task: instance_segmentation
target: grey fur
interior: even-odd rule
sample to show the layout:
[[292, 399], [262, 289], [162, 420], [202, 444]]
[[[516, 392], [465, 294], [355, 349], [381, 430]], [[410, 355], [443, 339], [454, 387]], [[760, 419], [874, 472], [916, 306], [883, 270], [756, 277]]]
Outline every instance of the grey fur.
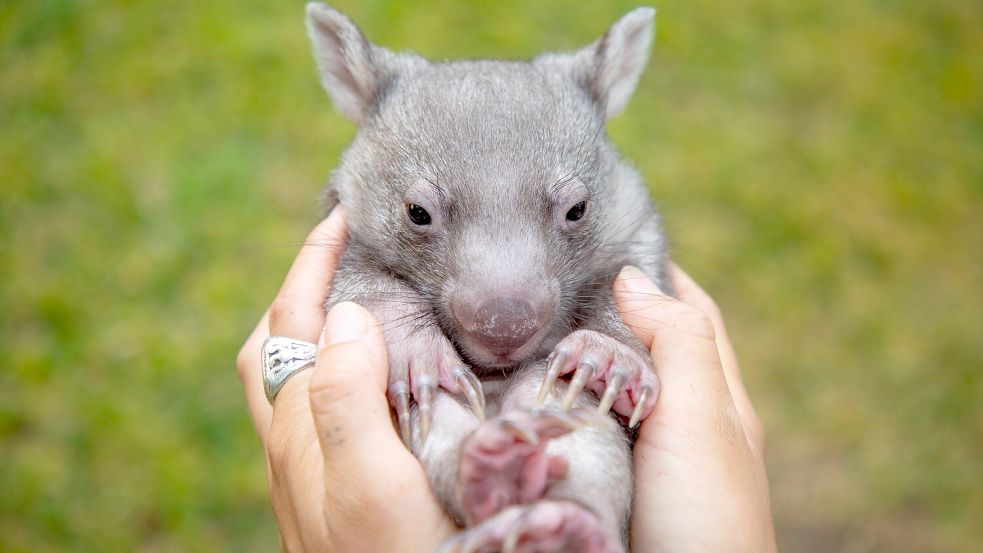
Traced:
[[[578, 329], [591, 329], [612, 337], [634, 351], [645, 351], [615, 313], [610, 290], [615, 275], [627, 263], [640, 267], [667, 289], [665, 244], [658, 214], [638, 173], [620, 158], [604, 132], [605, 119], [618, 113], [627, 102], [645, 63], [652, 35], [653, 9], [640, 7], [621, 18], [601, 39], [574, 53], [542, 55], [530, 61], [458, 61], [434, 63], [412, 54], [395, 54], [370, 43], [347, 17], [321, 3], [307, 5], [308, 27], [323, 85], [344, 115], [360, 127], [334, 174], [325, 196], [329, 209], [338, 200], [349, 209], [349, 241], [327, 305], [350, 299], [370, 308], [383, 325], [390, 351], [391, 377], [422, 381], [430, 377], [412, 367], [462, 362], [489, 384], [504, 378], [511, 384], [499, 395], [489, 394], [490, 410], [502, 405], [529, 407], [530, 374], [542, 372], [541, 361], [563, 337]], [[534, 340], [506, 363], [477, 347], [456, 322], [451, 301], [488, 290], [500, 294], [520, 290], [549, 304], [550, 317]], [[580, 432], [555, 444], [569, 455], [572, 472], [594, 481], [558, 488], [565, 497], [594, 505], [598, 515], [623, 531], [630, 501], [631, 478], [624, 432], [613, 428], [592, 442], [601, 445], [586, 449]], [[456, 447], [477, 422], [452, 396], [439, 393], [429, 444], [415, 447], [431, 477], [436, 492], [451, 513], [455, 513]], [[423, 205], [434, 219], [427, 229], [416, 228], [407, 220], [406, 203]], [[564, 216], [572, 204], [587, 200], [587, 215], [581, 224], [567, 224]], [[610, 494], [607, 501], [590, 494]], [[587, 393], [581, 401], [597, 401]]]

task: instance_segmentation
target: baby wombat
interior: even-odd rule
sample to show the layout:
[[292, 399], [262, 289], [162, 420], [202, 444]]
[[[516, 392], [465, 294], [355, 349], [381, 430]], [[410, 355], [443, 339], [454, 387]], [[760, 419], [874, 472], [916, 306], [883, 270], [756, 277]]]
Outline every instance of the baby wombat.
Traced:
[[667, 291], [665, 242], [658, 217], [639, 174], [621, 159], [605, 135], [604, 122], [623, 110], [645, 65], [652, 36], [654, 9], [640, 7], [621, 18], [598, 40], [576, 52], [542, 55], [530, 61], [493, 60], [433, 62], [413, 54], [392, 52], [370, 43], [348, 18], [323, 4], [307, 5], [307, 23], [321, 81], [338, 108], [359, 130], [332, 176], [326, 196], [329, 208], [339, 201], [348, 208], [349, 239], [327, 306], [350, 299], [368, 308], [382, 324], [389, 351], [389, 394], [401, 434], [426, 469], [434, 491], [448, 513], [467, 528], [444, 546], [448, 551], [624, 551], [632, 494], [628, 431], [652, 411], [659, 388], [649, 354], [619, 318], [612, 301], [612, 282], [624, 264], [639, 266]]

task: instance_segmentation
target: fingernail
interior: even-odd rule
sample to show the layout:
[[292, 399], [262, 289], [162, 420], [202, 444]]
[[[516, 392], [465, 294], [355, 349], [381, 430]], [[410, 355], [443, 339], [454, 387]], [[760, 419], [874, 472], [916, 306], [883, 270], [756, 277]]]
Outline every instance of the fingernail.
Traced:
[[629, 265], [622, 268], [619, 279], [626, 290], [630, 292], [663, 294], [663, 293], [654, 280], [652, 279], [641, 270], [634, 266]]
[[328, 312], [323, 333], [323, 342], [329, 345], [359, 340], [365, 335], [368, 329], [369, 321], [367, 313], [363, 308], [352, 302], [343, 302], [336, 305]]
[[326, 218], [331, 220], [343, 217], [345, 216], [345, 207], [339, 203], [333, 207], [331, 211]]

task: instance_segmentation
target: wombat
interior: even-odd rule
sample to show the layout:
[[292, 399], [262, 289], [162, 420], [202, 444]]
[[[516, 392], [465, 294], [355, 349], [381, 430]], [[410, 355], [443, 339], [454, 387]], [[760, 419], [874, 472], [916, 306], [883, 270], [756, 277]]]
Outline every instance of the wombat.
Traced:
[[464, 530], [443, 546], [446, 551], [625, 551], [632, 496], [630, 429], [653, 410], [659, 388], [649, 353], [618, 317], [612, 298], [612, 282], [624, 265], [636, 265], [670, 291], [666, 275], [666, 243], [659, 218], [639, 174], [620, 157], [605, 135], [605, 121], [624, 109], [647, 60], [653, 33], [654, 9], [638, 8], [617, 21], [601, 38], [576, 52], [543, 54], [530, 61], [485, 60], [433, 62], [411, 53], [395, 53], [369, 42], [348, 17], [320, 3], [307, 4], [307, 24], [322, 84], [340, 111], [359, 128], [324, 193], [328, 209], [340, 201], [348, 210], [349, 238], [326, 307], [350, 299], [368, 308], [383, 326], [390, 362], [388, 393], [400, 433], [425, 468], [436, 496]]

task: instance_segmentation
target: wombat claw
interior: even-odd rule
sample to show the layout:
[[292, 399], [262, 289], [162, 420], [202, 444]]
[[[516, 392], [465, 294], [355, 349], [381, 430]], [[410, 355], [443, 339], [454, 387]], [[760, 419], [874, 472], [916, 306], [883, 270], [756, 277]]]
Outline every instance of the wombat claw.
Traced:
[[546, 399], [553, 389], [560, 373], [561, 368], [565, 365], [567, 356], [566, 352], [562, 352], [552, 351], [547, 358], [547, 366], [546, 375], [542, 384], [537, 398], [537, 402], [540, 406], [544, 404]]
[[421, 443], [425, 442], [429, 433], [432, 422], [433, 400], [434, 385], [429, 383], [423, 383], [418, 386], [414, 393], [414, 398], [416, 399], [418, 408], [418, 426], [420, 441]]
[[655, 393], [651, 387], [647, 385], [643, 385], [642, 390], [639, 396], [634, 410], [629, 421], [629, 428], [634, 428], [640, 420], [643, 413], [649, 408], [650, 404], [655, 402]]
[[458, 367], [455, 381], [461, 389], [479, 422], [485, 421], [485, 402], [481, 383], [473, 373], [462, 367]]
[[389, 395], [396, 411], [398, 425], [402, 441], [408, 446], [411, 444], [411, 417], [409, 403], [410, 395], [408, 387], [405, 382], [397, 382], [389, 385]]
[[[396, 414], [401, 439], [407, 447], [411, 447], [413, 435], [412, 426], [412, 413], [410, 407], [411, 395], [417, 406], [417, 427], [420, 444], [425, 442], [432, 426], [434, 397], [437, 385], [428, 379], [423, 379], [414, 386], [411, 394], [409, 386], [405, 381], [399, 380], [390, 385], [389, 392]], [[458, 367], [454, 372], [454, 385], [449, 386], [451, 392], [456, 392], [455, 387], [465, 397], [475, 416], [482, 423], [485, 419], [485, 404], [482, 386], [476, 376], [464, 367]]]
[[558, 377], [574, 369], [566, 392], [559, 405], [562, 410], [569, 410], [588, 385], [600, 396], [597, 412], [606, 413], [614, 407], [621, 414], [629, 418], [629, 427], [634, 427], [651, 412], [657, 399], [658, 381], [649, 365], [637, 357], [637, 353], [632, 351], [612, 338], [592, 331], [577, 331], [572, 334], [547, 357], [546, 372], [537, 397], [537, 404], [543, 406], [555, 388]]

